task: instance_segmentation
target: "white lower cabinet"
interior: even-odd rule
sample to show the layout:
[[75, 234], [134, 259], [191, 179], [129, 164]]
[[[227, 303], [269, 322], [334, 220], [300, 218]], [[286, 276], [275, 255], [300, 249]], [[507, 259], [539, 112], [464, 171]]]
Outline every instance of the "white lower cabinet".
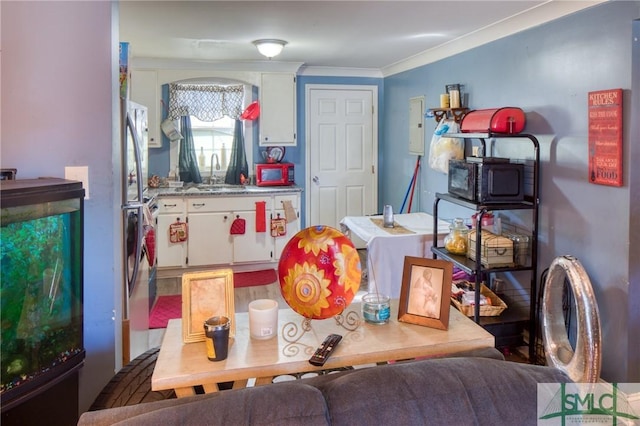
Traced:
[[186, 214], [184, 202], [182, 198], [161, 198], [158, 202], [158, 214], [156, 224], [156, 259], [158, 267], [181, 267], [185, 266], [187, 242], [172, 243], [170, 240], [170, 228], [173, 223], [186, 221]]
[[[291, 237], [300, 230], [299, 214], [300, 194], [277, 195], [268, 194], [260, 196], [209, 197], [159, 198], [159, 212], [157, 223], [157, 258], [159, 267], [195, 267], [254, 262], [270, 262], [278, 260], [282, 250]], [[275, 237], [271, 236], [270, 221], [278, 215], [285, 217], [284, 201], [290, 202], [295, 212], [296, 220], [287, 224], [286, 235]], [[169, 227], [177, 221], [186, 221], [188, 225], [188, 237], [185, 243], [171, 243], [169, 239]], [[257, 230], [257, 202], [265, 202], [264, 232]], [[237, 219], [244, 219], [246, 231], [242, 234], [231, 234], [232, 222]]]
[[[272, 260], [274, 243], [268, 229], [263, 232], [256, 231], [256, 211], [258, 202], [265, 202], [265, 223], [267, 223], [273, 206], [273, 198], [270, 194], [266, 196], [219, 197], [194, 197], [186, 198], [190, 237], [188, 244], [188, 267], [196, 266], [226, 264], [248, 262], [267, 262]], [[231, 234], [232, 222], [237, 219], [244, 220], [245, 224], [245, 234]]]
[[229, 234], [229, 230], [232, 217], [231, 212], [212, 212], [210, 213], [191, 213], [188, 217], [190, 232], [188, 243], [188, 266], [198, 266], [216, 264], [225, 264], [233, 262], [234, 240]]
[[275, 196], [273, 218], [286, 218], [285, 209], [285, 202], [290, 202], [296, 216], [296, 220], [286, 224], [286, 234], [278, 237], [274, 237], [274, 259], [279, 260], [282, 252], [287, 243], [294, 235], [300, 231], [299, 206], [300, 195], [296, 194], [289, 195]]
[[263, 262], [273, 260], [273, 240], [267, 227], [265, 232], [256, 232], [256, 211], [244, 211], [240, 212], [236, 212], [234, 217], [236, 216], [246, 221], [246, 228], [244, 234], [233, 235], [233, 259], [234, 263], [243, 262]]

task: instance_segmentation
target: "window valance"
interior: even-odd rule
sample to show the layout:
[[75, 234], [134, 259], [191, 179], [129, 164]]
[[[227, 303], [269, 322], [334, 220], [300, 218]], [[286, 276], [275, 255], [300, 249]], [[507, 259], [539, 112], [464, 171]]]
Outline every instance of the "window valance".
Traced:
[[211, 122], [219, 119], [226, 115], [234, 119], [238, 119], [242, 112], [244, 93], [244, 85], [238, 85], [190, 84], [182, 83], [171, 83], [169, 86], [169, 118], [173, 120], [178, 119], [183, 116], [190, 115], [197, 117], [201, 121]]

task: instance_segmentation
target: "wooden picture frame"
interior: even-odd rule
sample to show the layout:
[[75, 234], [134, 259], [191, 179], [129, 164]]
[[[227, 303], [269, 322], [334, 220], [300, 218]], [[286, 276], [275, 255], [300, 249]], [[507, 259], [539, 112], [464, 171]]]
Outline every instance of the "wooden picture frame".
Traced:
[[450, 299], [453, 265], [450, 261], [405, 256], [404, 261], [403, 277], [398, 312], [398, 321], [430, 327], [443, 330], [448, 330], [450, 303]]
[[230, 337], [235, 336], [235, 321], [233, 269], [220, 269], [206, 272], [183, 273], [182, 278], [182, 327], [184, 343], [205, 341], [205, 334], [203, 324], [209, 318], [215, 316], [227, 316], [230, 320]]

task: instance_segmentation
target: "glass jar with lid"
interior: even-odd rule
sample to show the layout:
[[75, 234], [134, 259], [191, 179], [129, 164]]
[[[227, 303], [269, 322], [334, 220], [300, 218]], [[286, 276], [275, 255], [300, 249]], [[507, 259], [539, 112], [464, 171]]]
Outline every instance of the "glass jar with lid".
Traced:
[[450, 226], [450, 232], [444, 239], [444, 245], [446, 250], [453, 254], [464, 255], [467, 253], [468, 241], [468, 234], [469, 230], [465, 224], [462, 218], [456, 218]]

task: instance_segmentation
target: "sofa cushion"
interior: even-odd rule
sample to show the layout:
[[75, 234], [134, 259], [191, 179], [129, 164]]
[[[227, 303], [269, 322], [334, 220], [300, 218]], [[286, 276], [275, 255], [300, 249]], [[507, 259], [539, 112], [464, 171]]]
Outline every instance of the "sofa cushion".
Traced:
[[78, 425], [129, 425], [133, 426], [148, 425], [259, 425], [328, 425], [328, 417], [323, 395], [317, 388], [299, 382], [288, 382], [237, 390], [226, 391], [180, 399], [164, 401], [83, 413]]
[[375, 367], [338, 377], [318, 384], [326, 399], [331, 424], [338, 425], [373, 424], [448, 424], [491, 425], [536, 424], [537, 411], [537, 383], [569, 382], [569, 378], [558, 370], [547, 367], [480, 358], [450, 358], [446, 359], [435, 359]]

